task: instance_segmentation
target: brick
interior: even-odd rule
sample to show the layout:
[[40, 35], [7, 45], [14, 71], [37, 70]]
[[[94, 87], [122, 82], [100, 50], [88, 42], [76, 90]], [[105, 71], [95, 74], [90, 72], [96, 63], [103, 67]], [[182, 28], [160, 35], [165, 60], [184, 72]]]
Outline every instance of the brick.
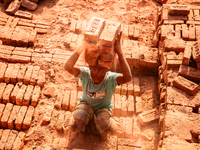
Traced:
[[67, 91], [64, 92], [63, 99], [61, 106], [63, 110], [68, 110], [69, 106], [70, 99], [71, 95], [70, 96], [70, 91], [65, 90]]
[[16, 41], [16, 46], [23, 46], [23, 44], [25, 37], [27, 31], [23, 29], [19, 29], [18, 37]]
[[16, 55], [12, 55], [10, 58], [10, 62], [17, 63], [29, 63], [30, 61], [30, 57], [22, 56]]
[[186, 5], [170, 5], [169, 14], [174, 15], [183, 15], [187, 16], [190, 12], [190, 10], [188, 6]]
[[3, 150], [4, 150], [5, 146], [5, 145], [7, 142], [10, 132], [10, 130], [9, 129], [5, 129], [3, 132], [0, 143], [0, 149]]
[[36, 85], [38, 78], [39, 80], [39, 75], [40, 67], [39, 66], [35, 66], [33, 67], [33, 71], [30, 81], [31, 86], [32, 85]]
[[41, 124], [44, 125], [45, 123], [45, 125], [49, 124], [52, 116], [53, 108], [55, 107], [47, 105], [46, 108], [47, 106], [46, 111], [42, 119]]
[[30, 64], [27, 68], [27, 70], [24, 76], [24, 81], [23, 79], [24, 84], [28, 85], [30, 82], [30, 81], [32, 74], [33, 70], [33, 66], [31, 65]]
[[165, 38], [168, 36], [173, 36], [174, 26], [172, 25], [162, 25], [161, 28], [161, 40], [167, 39]]
[[188, 17], [187, 16], [179, 15], [174, 15], [176, 16], [172, 15], [169, 14], [168, 16], [168, 20], [177, 20], [181, 21], [179, 20], [187, 21], [188, 19]]
[[4, 91], [5, 91], [7, 85], [5, 84], [7, 83], [0, 83], [0, 102], [2, 103]]
[[28, 44], [31, 48], [32, 45], [33, 47], [37, 38], [37, 31], [35, 30], [33, 30], [30, 35], [28, 40]]
[[129, 27], [129, 25], [123, 25], [122, 32], [123, 30], [122, 35], [123, 39], [128, 39]]
[[142, 105], [142, 101], [141, 97], [137, 96], [135, 98], [135, 110], [136, 108], [135, 113], [138, 114], [139, 114], [143, 112]]
[[138, 118], [141, 124], [144, 125], [145, 125], [158, 120], [159, 118], [158, 110], [157, 109], [153, 109], [151, 110], [145, 111], [142, 113], [138, 115]]
[[25, 117], [24, 119], [22, 128], [25, 130], [29, 128], [30, 128], [30, 127], [34, 113], [35, 110], [33, 106], [29, 106]]
[[[172, 26], [176, 25], [179, 25], [184, 24], [184, 21], [182, 20], [164, 20], [163, 25], [174, 25]], [[173, 32], [172, 31], [172, 33], [173, 33]]]
[[72, 32], [69, 32], [66, 36], [64, 40], [64, 46], [69, 47], [70, 47], [70, 44], [73, 34]]
[[164, 43], [165, 45], [165, 51], [167, 52], [168, 51], [183, 52], [184, 52], [185, 48], [185, 41], [181, 39], [173, 38], [169, 38], [171, 39], [165, 39]]
[[27, 86], [23, 84], [20, 89], [16, 97], [16, 104], [18, 105], [22, 105], [22, 100], [23, 102], [25, 91], [26, 93]]
[[129, 25], [129, 27], [128, 32], [129, 30], [128, 35], [129, 39], [133, 39], [134, 33], [134, 29], [135, 29], [133, 25]]
[[186, 92], [191, 95], [194, 95], [198, 89], [198, 84], [195, 83], [191, 81], [186, 79], [186, 78], [179, 76], [178, 77], [177, 76], [173, 82], [173, 85]]
[[17, 80], [17, 76], [20, 66], [20, 64], [14, 64], [13, 69], [11, 75], [11, 82], [12, 84], [16, 84]]
[[121, 116], [121, 104], [122, 102], [121, 101], [120, 94], [115, 94], [115, 116], [119, 116], [117, 117]]
[[128, 113], [127, 112], [127, 108], [128, 102], [125, 95], [121, 95], [120, 97], [121, 101], [121, 115], [122, 117], [126, 117]]
[[21, 107], [22, 106], [17, 105], [14, 105], [9, 118], [8, 121], [8, 128], [10, 129], [14, 129], [14, 123], [16, 119], [18, 113]]
[[134, 96], [132, 95], [128, 95], [128, 115], [131, 116], [134, 114]]
[[20, 5], [20, 1], [16, 0], [15, 0], [11, 2], [6, 10], [6, 13], [12, 15], [14, 15], [17, 10], [19, 9]]
[[83, 21], [79, 19], [78, 21], [77, 19], [75, 31], [76, 34], [80, 34], [81, 32], [82, 22]]
[[0, 63], [0, 82], [3, 82], [3, 78], [7, 69], [7, 64], [5, 63]]
[[134, 148], [135, 147], [141, 148], [141, 142], [136, 140], [132, 139], [118, 138], [118, 147], [119, 145], [122, 146], [128, 146], [132, 148], [133, 150]]
[[51, 27], [48, 25], [37, 24], [36, 23], [35, 28], [48, 29]]
[[178, 75], [182, 76], [190, 80], [195, 81], [200, 81], [200, 70], [197, 69], [189, 66], [181, 65], [179, 69], [179, 71]]
[[[32, 53], [27, 51], [28, 52], [23, 51], [19, 51], [15, 50], [12, 52], [12, 55], [17, 55], [21, 56], [30, 57], [32, 56]], [[30, 61], [30, 58], [29, 59]]]
[[10, 135], [9, 133], [8, 139], [5, 145], [5, 150], [11, 150], [16, 137], [17, 137], [18, 133], [18, 131], [14, 130], [10, 130]]
[[167, 60], [167, 69], [172, 68], [177, 68], [182, 64], [182, 60]]
[[20, 131], [17, 136], [13, 144], [12, 150], [19, 150], [23, 148], [24, 144], [24, 142], [26, 135], [24, 132]]
[[193, 10], [193, 14], [194, 12], [193, 16], [195, 20], [198, 19], [199, 19], [199, 11], [200, 10], [197, 9]]
[[17, 75], [17, 81], [19, 82], [23, 82], [24, 77], [27, 67], [26, 65], [21, 65]]
[[193, 17], [194, 13], [192, 9], [190, 9], [190, 13], [188, 15], [188, 19], [189, 21], [193, 21], [194, 19], [194, 15]]
[[32, 94], [34, 89], [34, 86], [32, 85], [28, 85], [27, 88], [26, 92], [25, 92], [22, 104], [24, 106], [29, 106], [31, 99]]
[[121, 91], [120, 95], [127, 95], [127, 84], [122, 84], [121, 87]]
[[105, 25], [105, 19], [96, 17], [92, 17], [90, 21], [88, 23], [88, 27], [87, 25], [86, 30], [84, 36], [85, 39], [92, 42], [98, 42], [99, 37]]
[[85, 20], [82, 20], [81, 29], [81, 33], [84, 34], [87, 26], [87, 20], [83, 19]]
[[200, 26], [196, 26], [195, 29], [196, 27], [196, 38], [197, 40], [200, 39]]
[[182, 26], [180, 25], [175, 25], [175, 37], [180, 38], [181, 38], [181, 34]]
[[27, 106], [21, 106], [21, 107], [18, 113], [17, 117], [15, 121], [15, 129], [17, 130], [21, 130], [22, 128], [22, 124], [27, 111]]
[[11, 42], [11, 37], [14, 31], [14, 28], [8, 28], [8, 29], [5, 36], [5, 42], [6, 44], [10, 44]]
[[40, 95], [41, 87], [36, 85], [33, 92], [31, 99], [31, 106], [35, 106], [34, 107], [37, 105]]
[[8, 84], [5, 89], [3, 95], [3, 103], [5, 104], [10, 103], [10, 97], [12, 90], [13, 92], [14, 85], [12, 84]]
[[2, 54], [0, 55], [0, 59], [1, 59], [5, 61], [9, 62], [10, 59], [10, 55], [8, 54]]
[[17, 12], [16, 10], [15, 16], [20, 18], [29, 19], [31, 20], [33, 18], [33, 14], [29, 12], [20, 10], [18, 10]]
[[116, 86], [114, 93], [116, 94], [120, 94], [121, 92], [120, 93], [121, 89], [121, 85], [117, 85], [119, 86]]
[[130, 117], [126, 117], [125, 121], [126, 125], [125, 128], [125, 132], [124, 137], [128, 139], [132, 139], [132, 118]]
[[189, 25], [189, 34], [188, 32], [189, 36], [189, 40], [188, 38], [189, 41], [194, 41], [195, 39], [195, 26], [193, 25]]
[[8, 64], [8, 66], [5, 73], [4, 77], [4, 81], [7, 83], [9, 83], [11, 78], [12, 71], [14, 66], [14, 64]]
[[36, 28], [35, 29], [38, 34], [47, 34], [48, 33], [48, 29]]
[[188, 28], [186, 24], [182, 24], [182, 36], [183, 40], [188, 40], [189, 36], [189, 35], [188, 32], [189, 34]]
[[130, 95], [134, 95], [133, 82], [134, 81], [131, 81], [127, 83], [128, 87], [128, 94], [127, 92], [128, 96]]
[[200, 62], [200, 39], [194, 44], [192, 52], [193, 59], [197, 62]]
[[162, 9], [161, 16], [161, 22], [165, 21], [163, 20], [168, 20], [168, 8], [163, 7]]
[[140, 29], [136, 27], [135, 28], [134, 33], [133, 40], [138, 40], [138, 39], [140, 35]]
[[70, 100], [69, 111], [73, 112], [75, 109], [77, 98], [77, 91], [75, 90], [71, 90]]
[[3, 114], [1, 118], [1, 127], [6, 128], [8, 127], [8, 120], [10, 116], [11, 112], [13, 108], [13, 104], [9, 103], [7, 103], [3, 112]]
[[0, 49], [0, 53], [9, 55], [13, 52], [11, 50], [3, 49], [4, 48]]
[[15, 28], [17, 25], [20, 19], [18, 18], [14, 18], [14, 19], [11, 25], [11, 28]]
[[15, 17], [9, 17], [5, 26], [6, 27], [10, 27], [14, 18]]
[[[5, 108], [5, 104], [2, 104], [0, 103], [0, 119], [3, 116], [3, 113]], [[0, 132], [0, 133], [2, 133]], [[0, 134], [0, 135], [2, 135]], [[1, 137], [1, 136], [0, 137]]]
[[140, 96], [140, 92], [139, 79], [138, 77], [134, 77], [133, 81], [134, 85], [134, 96]]
[[63, 93], [61, 90], [60, 92], [58, 92], [56, 101], [54, 105], [55, 108], [60, 109], [61, 109], [62, 101], [63, 103], [63, 96], [64, 98]]
[[66, 111], [62, 110], [59, 112], [59, 115], [56, 123], [55, 128], [58, 132], [63, 132], [63, 125], [65, 114], [64, 112]]
[[15, 28], [15, 29], [11, 37], [11, 42], [10, 42], [12, 46], [16, 46], [17, 39], [21, 39], [19, 38], [18, 38], [20, 31], [20, 29], [19, 28]]

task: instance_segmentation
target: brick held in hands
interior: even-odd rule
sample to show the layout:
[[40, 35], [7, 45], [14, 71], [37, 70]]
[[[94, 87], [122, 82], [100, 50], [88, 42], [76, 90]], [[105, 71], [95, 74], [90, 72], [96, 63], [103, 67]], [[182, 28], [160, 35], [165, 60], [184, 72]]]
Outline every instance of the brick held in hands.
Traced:
[[5, 89], [4, 93], [3, 94], [3, 103], [5, 104], [10, 103], [10, 97], [12, 90], [13, 92], [14, 85], [12, 84], [8, 84]]
[[183, 77], [179, 76], [175, 78], [173, 82], [173, 85], [186, 92], [191, 95], [194, 95], [198, 89], [199, 86], [197, 86], [199, 85]]
[[153, 109], [151, 110], [145, 111], [142, 113], [138, 115], [138, 119], [142, 125], [145, 125], [158, 120], [159, 118], [158, 110], [157, 109]]
[[23, 82], [25, 82], [23, 83], [27, 85], [31, 82], [30, 81], [32, 74], [33, 70], [33, 66], [31, 65], [30, 64], [27, 68], [24, 78]]
[[193, 48], [192, 53], [193, 58], [197, 63], [200, 62], [200, 38], [194, 45], [192, 48]]
[[104, 46], [100, 44], [99, 47], [100, 52], [105, 53], [113, 53], [114, 51], [114, 47], [110, 47]]
[[3, 112], [3, 114], [1, 118], [1, 127], [6, 128], [8, 127], [8, 120], [10, 116], [11, 112], [13, 108], [13, 104], [9, 103], [7, 103], [5, 108]]
[[105, 25], [105, 19], [96, 17], [92, 17], [90, 21], [88, 23], [88, 27], [87, 25], [86, 30], [84, 36], [85, 40], [87, 40], [93, 42], [98, 42], [99, 38], [100, 35]]
[[16, 137], [17, 137], [18, 133], [19, 132], [15, 130], [11, 130], [7, 141], [5, 145], [5, 149], [7, 150], [11, 150]]
[[17, 76], [20, 66], [20, 64], [14, 64], [13, 69], [11, 75], [11, 82], [12, 84], [16, 84], [17, 80]]
[[24, 106], [29, 106], [31, 98], [34, 88], [34, 86], [32, 85], [28, 85], [27, 88], [26, 92], [25, 92], [22, 104]]
[[31, 86], [32, 85], [36, 85], [37, 81], [39, 78], [39, 76], [40, 66], [35, 66], [33, 67], [33, 71], [30, 81]]
[[27, 111], [27, 106], [21, 106], [21, 107], [18, 113], [17, 117], [15, 121], [15, 129], [17, 130], [21, 130], [22, 128], [22, 124]]
[[16, 119], [18, 113], [21, 107], [21, 106], [18, 105], [14, 105], [9, 118], [8, 123], [8, 128], [10, 129], [14, 129], [14, 123]]
[[23, 148], [25, 139], [26, 138], [26, 134], [24, 132], [20, 131], [17, 136], [13, 144], [12, 149], [13, 150], [21, 150]]
[[24, 119], [22, 128], [25, 130], [29, 128], [30, 128], [30, 127], [34, 113], [35, 110], [33, 106], [29, 106], [25, 117]]
[[34, 108], [37, 104], [40, 96], [40, 92], [41, 90], [40, 86], [36, 85], [33, 92], [31, 99], [31, 106], [34, 106]]
[[24, 96], [25, 91], [26, 93], [27, 86], [23, 84], [20, 89], [16, 97], [16, 104], [18, 105], [22, 105], [22, 103]]

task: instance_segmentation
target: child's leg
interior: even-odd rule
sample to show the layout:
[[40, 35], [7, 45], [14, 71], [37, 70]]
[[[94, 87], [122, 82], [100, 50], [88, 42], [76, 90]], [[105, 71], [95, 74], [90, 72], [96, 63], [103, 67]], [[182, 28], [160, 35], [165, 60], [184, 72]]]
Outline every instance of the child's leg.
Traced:
[[90, 119], [91, 120], [93, 117], [93, 110], [91, 106], [84, 102], [80, 102], [76, 107], [74, 113], [73, 111], [73, 116], [76, 123], [80, 130], [84, 132], [85, 130], [85, 125], [87, 125]]
[[95, 120], [96, 127], [98, 130], [102, 139], [102, 140], [106, 140], [107, 136], [108, 129], [110, 128], [110, 118], [112, 113], [112, 109], [110, 108], [105, 108], [97, 110], [96, 114], [95, 112], [94, 122]]

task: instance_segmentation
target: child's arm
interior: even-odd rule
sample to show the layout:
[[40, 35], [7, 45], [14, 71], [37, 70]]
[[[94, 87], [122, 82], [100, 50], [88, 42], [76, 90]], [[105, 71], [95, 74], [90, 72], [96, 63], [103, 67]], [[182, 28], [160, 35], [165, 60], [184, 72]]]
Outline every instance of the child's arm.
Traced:
[[117, 83], [122, 84], [126, 83], [130, 81], [131, 81], [132, 77], [131, 71], [129, 66], [123, 54], [121, 47], [120, 41], [122, 32], [119, 33], [121, 34], [119, 34], [115, 44], [115, 49], [116, 53], [117, 53], [121, 68], [122, 72], [122, 75], [118, 75], [116, 79]]
[[82, 46], [81, 44], [77, 49], [70, 57], [65, 64], [64, 69], [70, 73], [71, 74], [75, 76], [78, 76], [80, 73], [81, 72], [80, 68], [75, 66], [75, 62], [76, 63], [84, 48], [83, 44]]

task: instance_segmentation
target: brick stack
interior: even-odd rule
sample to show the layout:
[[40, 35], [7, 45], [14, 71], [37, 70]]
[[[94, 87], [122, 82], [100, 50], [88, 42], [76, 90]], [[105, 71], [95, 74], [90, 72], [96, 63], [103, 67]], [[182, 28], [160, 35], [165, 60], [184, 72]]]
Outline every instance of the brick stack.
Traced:
[[[199, 66], [198, 68], [199, 60], [199, 26], [198, 28], [199, 20], [199, 11], [200, 7], [181, 5], [174, 5], [164, 4], [161, 10], [158, 10], [157, 21], [155, 28], [157, 30], [154, 37], [154, 47], [158, 46], [159, 50], [159, 57], [162, 65], [158, 69], [159, 80], [158, 81], [158, 92], [160, 95], [160, 107], [158, 113], [160, 117], [159, 120], [159, 124], [161, 128], [160, 141], [157, 149], [169, 149], [170, 145], [174, 148], [183, 149], [187, 147], [187, 149], [196, 149], [195, 146], [185, 141], [189, 141], [193, 142], [194, 135], [191, 134], [192, 129], [197, 123], [195, 121], [191, 121], [191, 127], [187, 121], [180, 121], [180, 116], [187, 116], [187, 114], [193, 112], [190, 117], [193, 118], [197, 117], [195, 113], [198, 113], [199, 105], [198, 99], [199, 93]], [[182, 143], [182, 148], [176, 144], [171, 141], [176, 140]], [[179, 122], [179, 125], [172, 125], [175, 120]], [[187, 130], [183, 130], [184, 126], [188, 126]], [[178, 133], [172, 132], [176, 130], [180, 131]]]

